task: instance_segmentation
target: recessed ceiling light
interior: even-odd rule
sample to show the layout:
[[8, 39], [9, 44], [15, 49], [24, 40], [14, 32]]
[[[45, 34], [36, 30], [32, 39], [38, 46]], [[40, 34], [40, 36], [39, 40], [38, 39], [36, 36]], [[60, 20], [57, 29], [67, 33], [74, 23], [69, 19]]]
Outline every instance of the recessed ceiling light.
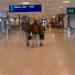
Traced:
[[31, 3], [28, 2], [22, 2], [23, 5], [27, 5]]
[[60, 9], [64, 8], [64, 6], [59, 6]]
[[66, 3], [70, 3], [70, 1], [68, 0], [64, 0], [63, 3], [65, 4]]
[[51, 16], [54, 18], [55, 18], [55, 16]]

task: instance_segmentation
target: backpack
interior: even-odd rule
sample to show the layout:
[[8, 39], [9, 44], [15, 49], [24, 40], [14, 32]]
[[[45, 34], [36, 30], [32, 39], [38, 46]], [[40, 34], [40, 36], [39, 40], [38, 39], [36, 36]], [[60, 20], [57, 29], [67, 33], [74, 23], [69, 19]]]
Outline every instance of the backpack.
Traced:
[[32, 27], [33, 30], [31, 30], [35, 33], [39, 33], [40, 29], [39, 25], [33, 25], [33, 29]]

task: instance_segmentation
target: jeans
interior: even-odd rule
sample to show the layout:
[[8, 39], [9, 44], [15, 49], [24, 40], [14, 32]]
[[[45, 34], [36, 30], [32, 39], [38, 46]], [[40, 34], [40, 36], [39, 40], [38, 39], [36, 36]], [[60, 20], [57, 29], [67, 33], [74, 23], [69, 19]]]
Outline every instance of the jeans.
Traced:
[[30, 34], [29, 32], [25, 32], [25, 40], [26, 44], [29, 44], [29, 42], [28, 38]]

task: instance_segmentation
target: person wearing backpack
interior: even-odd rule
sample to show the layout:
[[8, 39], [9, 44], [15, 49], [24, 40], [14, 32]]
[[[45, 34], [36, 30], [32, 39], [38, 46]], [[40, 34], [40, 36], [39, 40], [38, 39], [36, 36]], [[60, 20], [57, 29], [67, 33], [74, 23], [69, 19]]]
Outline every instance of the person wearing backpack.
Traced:
[[31, 24], [30, 26], [29, 20], [26, 20], [24, 25], [24, 29], [25, 35], [26, 46], [29, 46], [29, 38], [31, 30]]
[[38, 43], [39, 38], [40, 26], [37, 22], [37, 21], [36, 19], [32, 25], [32, 37], [33, 35], [32, 39], [33, 37], [32, 46], [39, 44]]
[[43, 42], [45, 33], [45, 26], [40, 25], [40, 31], [39, 35], [40, 39], [40, 46], [43, 46]]

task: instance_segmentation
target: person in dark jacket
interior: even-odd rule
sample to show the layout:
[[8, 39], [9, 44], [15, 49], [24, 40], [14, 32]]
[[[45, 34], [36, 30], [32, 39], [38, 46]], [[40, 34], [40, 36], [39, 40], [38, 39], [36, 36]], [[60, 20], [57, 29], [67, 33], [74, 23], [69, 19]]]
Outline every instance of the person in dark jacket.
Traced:
[[25, 39], [26, 43], [26, 45], [29, 46], [29, 38], [31, 30], [31, 26], [29, 21], [27, 20], [26, 19], [24, 27], [25, 37], [26, 41]]
[[41, 25], [40, 27], [40, 31], [39, 35], [40, 39], [40, 46], [43, 46], [43, 42], [45, 33], [45, 27]]

